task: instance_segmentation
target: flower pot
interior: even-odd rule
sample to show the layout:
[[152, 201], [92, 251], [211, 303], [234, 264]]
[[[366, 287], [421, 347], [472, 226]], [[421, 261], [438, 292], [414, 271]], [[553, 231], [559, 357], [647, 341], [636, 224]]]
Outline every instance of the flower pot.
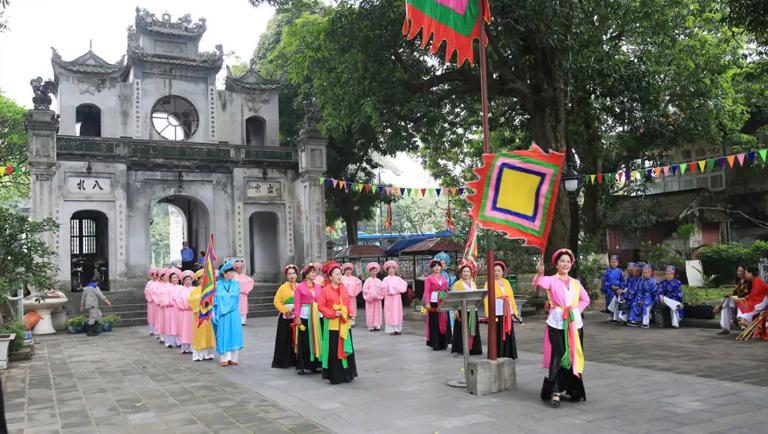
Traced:
[[0, 335], [0, 369], [6, 369], [8, 361], [9, 345], [11, 341], [15, 339], [15, 332], [10, 334], [6, 334]]
[[113, 325], [112, 323], [101, 323], [101, 331], [104, 332], [108, 332], [112, 331]]
[[68, 333], [73, 334], [77, 334], [82, 332], [83, 328], [83, 326], [79, 325], [68, 325], [67, 328]]

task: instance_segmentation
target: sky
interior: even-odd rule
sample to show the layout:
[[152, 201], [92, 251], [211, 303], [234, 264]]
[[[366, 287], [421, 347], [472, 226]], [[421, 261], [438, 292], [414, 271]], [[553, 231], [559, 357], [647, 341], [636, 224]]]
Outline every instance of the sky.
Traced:
[[[136, 5], [146, 8], [159, 17], [167, 11], [173, 21], [185, 14], [190, 14], [194, 23], [201, 17], [206, 17], [207, 30], [200, 44], [201, 51], [213, 51], [216, 44], [223, 44], [225, 53], [232, 51], [244, 61], [250, 59], [259, 37], [266, 29], [267, 24], [274, 12], [267, 4], [254, 9], [247, 0], [143, 0], [16, 0], [12, 0], [6, 14], [10, 30], [0, 34], [0, 91], [21, 105], [31, 109], [32, 92], [28, 82], [34, 77], [53, 78], [51, 63], [51, 47], [55, 47], [65, 60], [71, 60], [87, 52], [91, 43], [95, 53], [109, 62], [117, 62], [126, 51], [126, 28], [134, 23]], [[411, 155], [400, 153], [387, 161], [381, 173], [382, 182], [412, 187], [434, 187], [438, 184], [425, 170], [418, 159]], [[227, 58], [226, 63], [236, 62], [233, 58]]]

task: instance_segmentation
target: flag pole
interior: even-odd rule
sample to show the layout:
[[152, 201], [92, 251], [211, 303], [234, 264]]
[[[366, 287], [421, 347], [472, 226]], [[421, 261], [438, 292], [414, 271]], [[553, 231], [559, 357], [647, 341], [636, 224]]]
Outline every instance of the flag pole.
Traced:
[[[488, 240], [486, 262], [487, 273], [488, 321], [488, 360], [497, 360], [497, 339], [495, 291], [494, 268], [494, 250], [493, 235], [489, 233]], [[485, 38], [485, 19], [484, 0], [478, 0], [480, 13], [479, 18], [480, 42], [479, 46], [481, 75], [480, 79], [482, 106], [483, 137], [484, 153], [490, 153], [489, 107], [488, 96], [486, 51]]]

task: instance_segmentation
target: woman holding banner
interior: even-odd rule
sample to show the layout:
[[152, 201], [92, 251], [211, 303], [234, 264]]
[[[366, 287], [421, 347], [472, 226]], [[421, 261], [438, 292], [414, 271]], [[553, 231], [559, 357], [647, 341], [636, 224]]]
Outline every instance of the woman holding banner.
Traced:
[[548, 369], [548, 375], [544, 379], [541, 391], [541, 399], [545, 401], [549, 400], [555, 409], [560, 406], [560, 398], [564, 397], [574, 402], [586, 400], [582, 377], [585, 362], [583, 352], [583, 330], [582, 313], [590, 303], [589, 295], [577, 279], [568, 276], [576, 257], [569, 249], [560, 249], [553, 254], [552, 263], [556, 268], [556, 275], [544, 276], [544, 265], [539, 264], [533, 284], [546, 290], [550, 304], [544, 343], [543, 367]]

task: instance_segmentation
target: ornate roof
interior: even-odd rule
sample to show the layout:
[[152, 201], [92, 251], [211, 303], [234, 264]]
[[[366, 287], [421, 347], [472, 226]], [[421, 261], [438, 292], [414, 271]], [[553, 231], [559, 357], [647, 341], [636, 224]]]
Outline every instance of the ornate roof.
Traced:
[[133, 64], [137, 61], [183, 66], [204, 68], [218, 71], [223, 64], [224, 52], [221, 44], [215, 46], [216, 51], [212, 52], [200, 52], [195, 58], [147, 53], [141, 45], [136, 29], [129, 26], [128, 33], [128, 42], [127, 47], [128, 63]]
[[91, 50], [71, 61], [67, 61], [63, 60], [60, 54], [55, 48], [51, 47], [52, 51], [52, 62], [54, 68], [59, 67], [68, 71], [78, 73], [110, 75], [119, 73], [123, 68], [125, 64], [125, 55], [117, 63], [113, 64], [106, 61]]
[[260, 91], [271, 90], [280, 88], [279, 83], [263, 78], [253, 66], [250, 67], [248, 71], [239, 77], [234, 76], [229, 66], [227, 66], [227, 74], [225, 84], [225, 89], [232, 92], [251, 93]]
[[207, 29], [205, 18], [201, 18], [195, 23], [192, 22], [191, 15], [187, 14], [178, 19], [174, 22], [171, 21], [171, 16], [167, 12], [163, 14], [160, 19], [146, 9], [136, 7], [135, 25], [137, 29], [144, 31], [168, 35], [183, 36], [200, 39]]

